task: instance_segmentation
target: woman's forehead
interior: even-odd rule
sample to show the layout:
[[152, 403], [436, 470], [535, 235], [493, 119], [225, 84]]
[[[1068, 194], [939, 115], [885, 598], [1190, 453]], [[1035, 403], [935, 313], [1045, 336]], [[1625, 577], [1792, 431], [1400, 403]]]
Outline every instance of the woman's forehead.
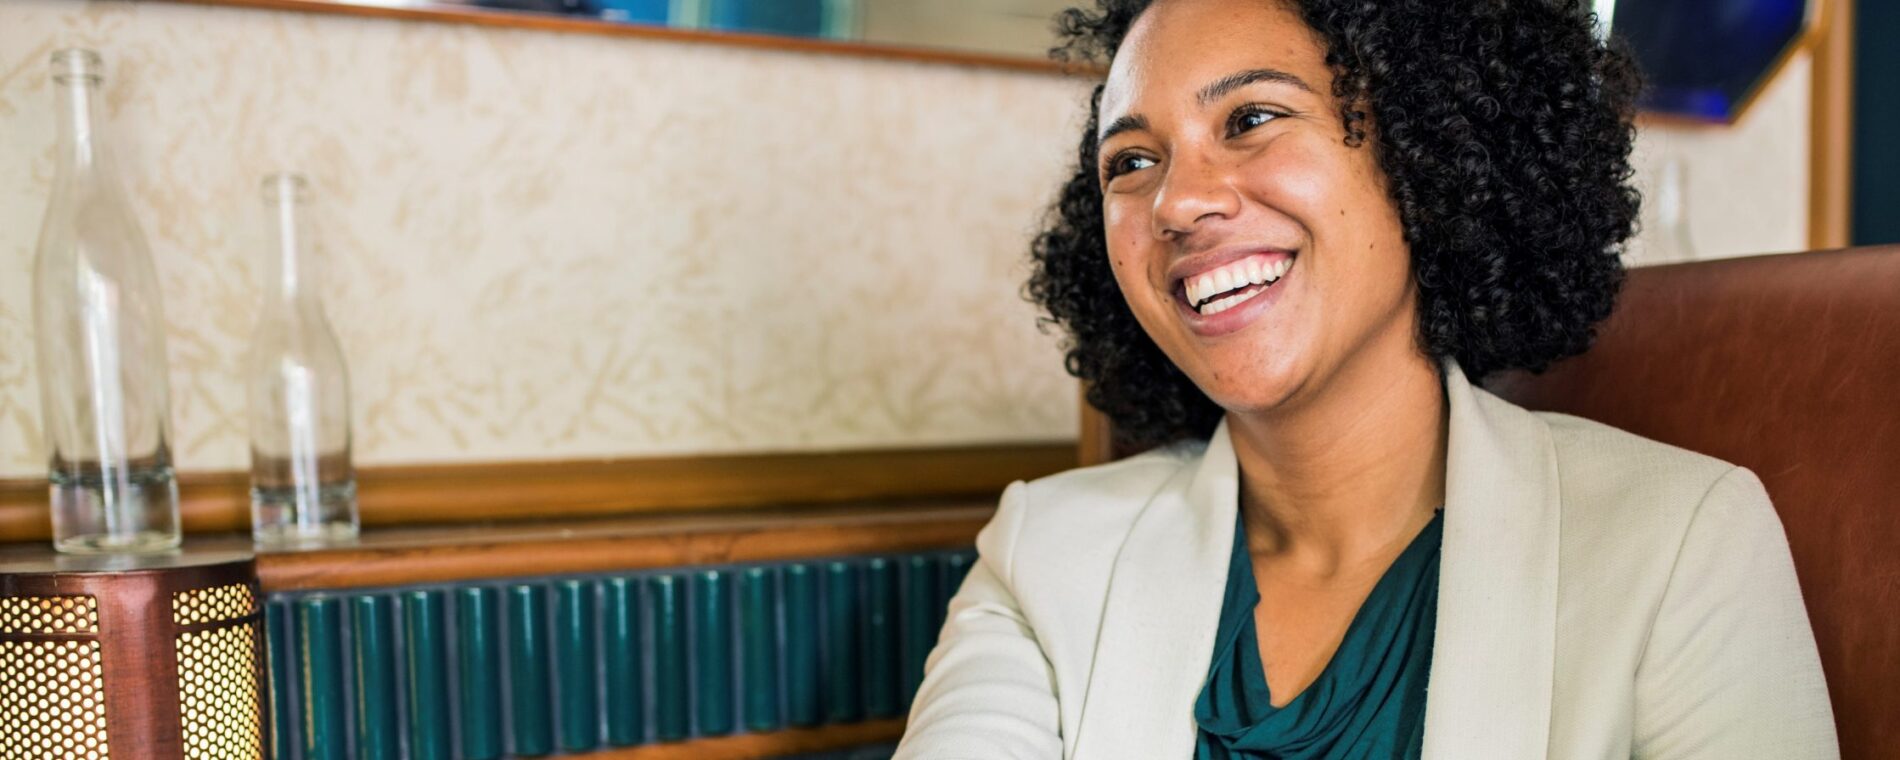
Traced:
[[1145, 105], [1153, 107], [1165, 99], [1188, 104], [1212, 83], [1241, 71], [1262, 70], [1286, 72], [1318, 92], [1329, 92], [1331, 72], [1326, 65], [1321, 42], [1290, 4], [1273, 0], [1159, 0], [1137, 19], [1111, 62], [1101, 102], [1104, 123]]

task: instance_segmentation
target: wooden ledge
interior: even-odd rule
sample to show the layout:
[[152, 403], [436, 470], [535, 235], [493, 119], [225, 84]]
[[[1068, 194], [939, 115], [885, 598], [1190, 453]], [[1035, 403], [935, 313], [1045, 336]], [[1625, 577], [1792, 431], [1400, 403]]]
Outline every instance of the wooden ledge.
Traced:
[[[256, 555], [257, 570], [264, 592], [345, 589], [535, 576], [633, 571], [715, 564], [767, 562], [839, 556], [967, 549], [995, 511], [994, 498], [979, 500], [869, 503], [843, 506], [657, 515], [500, 525], [369, 529], [352, 545], [301, 551], [266, 552]], [[0, 547], [0, 570], [25, 568], [49, 561], [95, 570], [93, 560], [56, 555], [48, 545], [36, 543]], [[181, 549], [185, 557], [247, 555], [252, 548], [248, 535], [189, 536]], [[177, 563], [174, 557], [123, 558], [126, 570]]]
[[[1039, 477], [1074, 467], [1077, 455], [1074, 443], [800, 453], [665, 457], [611, 460], [488, 463], [364, 468], [357, 473], [362, 523], [367, 527], [461, 524], [643, 514], [665, 511], [748, 509], [789, 505], [942, 499], [992, 500], [1012, 481]], [[180, 477], [182, 519], [186, 533], [235, 533], [249, 529], [248, 477], [243, 473], [186, 474]], [[0, 542], [45, 542], [50, 536], [50, 517], [44, 480], [0, 480]]]
[[901, 738], [906, 723], [901, 718], [868, 722], [689, 740], [678, 742], [564, 755], [589, 760], [749, 760], [781, 757], [785, 755], [840, 750], [870, 744], [893, 742]]
[[[775, 561], [855, 554], [893, 553], [967, 548], [994, 511], [994, 499], [979, 502], [871, 505], [739, 513], [655, 516], [500, 527], [371, 530], [355, 546], [300, 552], [264, 553], [256, 561], [261, 584], [265, 592], [369, 587], [513, 577], [640, 570], [710, 564]], [[244, 544], [242, 536], [187, 542], [194, 548], [221, 548], [224, 543]]]

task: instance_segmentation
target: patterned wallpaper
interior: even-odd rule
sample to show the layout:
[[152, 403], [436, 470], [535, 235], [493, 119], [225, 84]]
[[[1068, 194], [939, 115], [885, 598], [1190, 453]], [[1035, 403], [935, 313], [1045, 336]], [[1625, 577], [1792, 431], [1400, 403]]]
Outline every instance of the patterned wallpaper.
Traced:
[[[359, 461], [369, 464], [918, 445], [1068, 439], [1076, 429], [1075, 389], [1019, 292], [1025, 243], [1067, 162], [1084, 85], [1049, 75], [686, 44], [160, 3], [5, 0], [0, 5], [0, 478], [41, 474], [28, 279], [53, 167], [53, 105], [45, 59], [58, 46], [93, 45], [107, 56], [107, 122], [167, 291], [175, 438], [183, 469], [240, 469], [246, 464], [241, 363], [255, 311], [263, 248], [256, 182], [280, 166], [308, 172], [319, 191], [329, 310], [352, 366]], [[1797, 250], [1806, 239], [1808, 59], [1800, 54], [1734, 127], [1647, 128], [1638, 149], [1639, 183], [1652, 188], [1666, 157], [1688, 160], [1689, 228], [1700, 258]], [[1683, 257], [1659, 242], [1653, 211], [1630, 260], [1646, 264]]]
[[929, 445], [1073, 438], [1076, 388], [1019, 292], [1027, 240], [1067, 163], [1083, 85], [1059, 76], [687, 44], [161, 3], [7, 0], [0, 8], [0, 478], [43, 472], [31, 330], [31, 260], [54, 168], [54, 102], [45, 61], [57, 47], [91, 45], [107, 59], [106, 121], [166, 290], [175, 450], [183, 470], [244, 469], [247, 461], [241, 366], [255, 314], [264, 247], [258, 180], [280, 166], [309, 173], [319, 195], [328, 309], [351, 365], [360, 464]]

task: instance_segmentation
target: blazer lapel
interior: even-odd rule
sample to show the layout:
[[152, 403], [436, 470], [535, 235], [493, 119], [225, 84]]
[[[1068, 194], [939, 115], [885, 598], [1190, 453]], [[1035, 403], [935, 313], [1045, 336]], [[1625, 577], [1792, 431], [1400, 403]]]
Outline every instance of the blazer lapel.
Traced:
[[[1471, 385], [1455, 363], [1446, 362], [1445, 387], [1450, 407], [1447, 490], [1434, 658], [1429, 679], [1423, 760], [1521, 760], [1546, 756], [1553, 682], [1559, 521], [1558, 474], [1547, 425], [1532, 414]], [[1210, 664], [1235, 528], [1239, 479], [1226, 423], [1215, 430], [1199, 463], [1184, 470], [1158, 490], [1132, 526], [1114, 566], [1072, 758], [1175, 758], [1190, 754], [1195, 734], [1192, 711]]]
[[1185, 468], [1156, 492], [1131, 527], [1112, 571], [1098, 642], [1073, 748], [1073, 758], [1176, 758], [1191, 754], [1195, 733], [1192, 710], [1210, 665], [1231, 553], [1238, 498], [1238, 471], [1225, 422], [1215, 430], [1198, 465]]
[[1470, 384], [1456, 363], [1446, 363], [1446, 391], [1450, 407], [1446, 499], [1434, 657], [1429, 680], [1423, 753], [1424, 760], [1519, 759], [1546, 757], [1553, 685], [1560, 515], [1558, 471], [1548, 426], [1534, 415]]

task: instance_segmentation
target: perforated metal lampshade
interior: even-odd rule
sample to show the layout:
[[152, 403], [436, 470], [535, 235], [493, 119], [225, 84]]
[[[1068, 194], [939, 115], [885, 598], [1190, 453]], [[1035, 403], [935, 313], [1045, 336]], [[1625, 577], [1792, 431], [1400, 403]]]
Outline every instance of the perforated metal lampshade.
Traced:
[[183, 553], [154, 557], [53, 557], [0, 560], [0, 758], [116, 760], [260, 759], [268, 747], [264, 632], [253, 563], [249, 555]]

